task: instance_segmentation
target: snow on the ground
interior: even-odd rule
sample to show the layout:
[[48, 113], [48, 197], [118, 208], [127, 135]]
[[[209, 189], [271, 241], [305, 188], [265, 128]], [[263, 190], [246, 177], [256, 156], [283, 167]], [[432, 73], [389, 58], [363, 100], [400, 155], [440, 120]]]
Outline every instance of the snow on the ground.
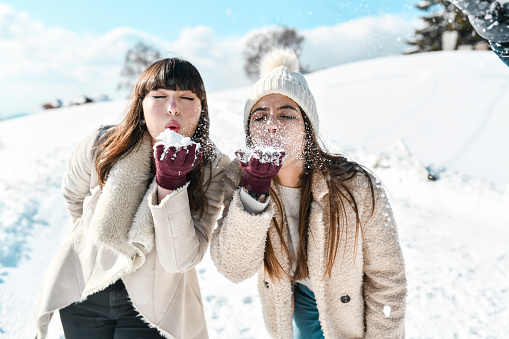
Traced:
[[[399, 225], [399, 232], [406, 263], [408, 290], [406, 326], [407, 338], [503, 338], [509, 331], [509, 187], [506, 175], [509, 169], [509, 161], [504, 148], [509, 145], [507, 108], [509, 104], [509, 70], [490, 52], [455, 52], [385, 58], [349, 64], [311, 74], [307, 77], [317, 100], [321, 121], [322, 138], [331, 151], [346, 151], [348, 156], [372, 169], [388, 188]], [[29, 338], [35, 335], [32, 313], [33, 300], [50, 258], [72, 227], [60, 193], [60, 180], [72, 150], [96, 125], [116, 123], [126, 104], [122, 101], [96, 104], [54, 110], [0, 122], [0, 338]], [[210, 338], [267, 338], [254, 277], [240, 284], [233, 284], [218, 273], [207, 253], [202, 263], [197, 266]], [[212, 138], [224, 152], [232, 156], [234, 150], [243, 144], [242, 111], [248, 87], [209, 94]], [[439, 181], [428, 181], [421, 164], [438, 167]], [[50, 338], [64, 338], [57, 316], [50, 325]]]
[[343, 65], [309, 76], [309, 83], [314, 91], [320, 113], [322, 134], [333, 137], [344, 145], [356, 147], [360, 145], [382, 153], [394, 143], [396, 136], [403, 139], [417, 158], [428, 164], [432, 163], [473, 176], [508, 184], [509, 163], [506, 149], [509, 145], [509, 70], [492, 51], [467, 52], [454, 51], [383, 58]]

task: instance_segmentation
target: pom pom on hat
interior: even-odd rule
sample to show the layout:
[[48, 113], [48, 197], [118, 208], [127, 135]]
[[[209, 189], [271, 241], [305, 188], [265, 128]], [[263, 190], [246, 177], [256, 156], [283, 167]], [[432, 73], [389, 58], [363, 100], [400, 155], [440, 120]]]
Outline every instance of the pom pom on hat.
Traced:
[[294, 73], [299, 72], [299, 62], [297, 57], [293, 50], [286, 48], [276, 48], [264, 54], [261, 58], [259, 64], [259, 77], [262, 78], [269, 74], [273, 70], [278, 67], [283, 66], [289, 69], [289, 71]]
[[244, 125], [246, 133], [248, 132], [248, 124], [252, 108], [262, 97], [272, 94], [280, 94], [286, 96], [299, 105], [308, 118], [312, 126], [315, 136], [318, 137], [319, 127], [319, 119], [316, 104], [313, 96], [304, 77], [299, 71], [299, 65], [298, 58], [294, 51], [288, 48], [275, 48], [262, 56], [259, 63], [259, 70], [260, 78], [252, 88], [244, 106]]

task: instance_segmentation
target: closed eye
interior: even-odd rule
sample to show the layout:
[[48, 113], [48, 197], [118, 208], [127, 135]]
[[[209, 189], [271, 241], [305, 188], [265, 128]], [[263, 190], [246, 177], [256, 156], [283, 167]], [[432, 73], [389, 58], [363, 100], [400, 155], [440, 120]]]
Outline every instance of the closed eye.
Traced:
[[265, 119], [265, 116], [259, 116], [261, 117], [254, 118], [253, 121], [261, 121]]
[[152, 97], [157, 99], [158, 98], [164, 98], [167, 96], [161, 95], [153, 95]]

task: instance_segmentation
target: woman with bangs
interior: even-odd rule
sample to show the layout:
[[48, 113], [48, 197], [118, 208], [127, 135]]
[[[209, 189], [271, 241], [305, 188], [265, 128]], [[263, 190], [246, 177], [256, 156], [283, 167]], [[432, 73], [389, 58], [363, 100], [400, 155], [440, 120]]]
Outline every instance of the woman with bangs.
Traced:
[[319, 120], [315, 102], [305, 79], [299, 72], [298, 60], [293, 50], [275, 49], [263, 57], [260, 63], [260, 79], [253, 87], [245, 105], [244, 124], [248, 149], [236, 151], [236, 157], [226, 169], [224, 206], [223, 213], [211, 241], [211, 256], [219, 271], [232, 281], [238, 283], [258, 273], [258, 286], [266, 328], [272, 337], [305, 339], [326, 338], [404, 338], [406, 280], [403, 258], [398, 239], [397, 228], [387, 196], [379, 181], [363, 167], [338, 155], [330, 154], [317, 143]]
[[[209, 121], [206, 95], [202, 79], [196, 68], [190, 62], [177, 58], [156, 61], [139, 76], [123, 119], [118, 125], [97, 128], [80, 144], [72, 155], [63, 179], [62, 191], [74, 225], [70, 234], [53, 259], [39, 292], [35, 307], [37, 338], [46, 338], [51, 315], [58, 309], [66, 338], [208, 338], [200, 291], [195, 267], [203, 258], [222, 203], [224, 170], [230, 159], [221, 153], [209, 139]], [[157, 141], [167, 133], [174, 132], [190, 141], [184, 144], [165, 145]]]

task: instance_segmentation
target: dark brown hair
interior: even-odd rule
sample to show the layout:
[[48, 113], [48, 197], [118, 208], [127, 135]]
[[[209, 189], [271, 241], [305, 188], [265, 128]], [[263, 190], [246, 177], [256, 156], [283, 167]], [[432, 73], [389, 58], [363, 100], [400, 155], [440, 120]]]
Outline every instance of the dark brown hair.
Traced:
[[[213, 154], [213, 146], [209, 138], [209, 123], [207, 99], [203, 81], [197, 69], [188, 61], [178, 58], [168, 58], [156, 62], [149, 66], [137, 79], [122, 121], [102, 135], [97, 144], [96, 150], [97, 154], [96, 167], [99, 179], [99, 186], [103, 187], [107, 179], [109, 172], [116, 161], [133, 150], [141, 140], [145, 133], [148, 133], [141, 123], [144, 118], [142, 102], [145, 97], [150, 91], [162, 88], [169, 90], [188, 90], [196, 94], [200, 100], [202, 109], [196, 130], [192, 136], [192, 140], [201, 144], [203, 155], [199, 165], [187, 175], [187, 179], [190, 183], [188, 192], [191, 209], [202, 214], [207, 207], [207, 200], [205, 196], [203, 184], [203, 172], [206, 165], [211, 166], [211, 161]], [[155, 167], [152, 165], [152, 173], [155, 173]]]
[[[304, 120], [305, 134], [305, 140], [304, 155], [305, 159], [304, 170], [301, 174], [300, 179], [301, 196], [299, 210], [299, 241], [297, 249], [296, 270], [290, 278], [294, 281], [301, 280], [309, 277], [307, 252], [309, 233], [309, 217], [313, 200], [312, 189], [312, 174], [317, 171], [326, 178], [329, 193], [327, 203], [329, 210], [323, 212], [329, 215], [329, 223], [326, 227], [326, 241], [327, 263], [324, 277], [331, 274], [341, 243], [341, 238], [347, 239], [347, 219], [347, 208], [351, 208], [355, 214], [356, 218], [355, 244], [353, 253], [355, 257], [359, 233], [362, 237], [362, 230], [358, 205], [347, 182], [357, 175], [365, 175], [370, 187], [372, 202], [371, 207], [373, 213], [374, 207], [374, 189], [368, 171], [360, 165], [347, 159], [343, 156], [330, 153], [318, 143], [310, 122], [304, 111], [299, 107]], [[265, 270], [269, 277], [279, 279], [291, 275], [285, 271], [277, 259], [269, 236], [267, 236], [264, 259]], [[286, 239], [283, 235], [283, 229], [274, 216], [273, 220], [284, 253], [291, 260]], [[274, 201], [279, 214], [283, 213], [282, 202], [271, 187], [270, 196]], [[249, 129], [249, 119], [248, 121], [246, 140], [248, 146], [252, 145]], [[345, 232], [345, 237], [342, 237], [342, 232]]]

